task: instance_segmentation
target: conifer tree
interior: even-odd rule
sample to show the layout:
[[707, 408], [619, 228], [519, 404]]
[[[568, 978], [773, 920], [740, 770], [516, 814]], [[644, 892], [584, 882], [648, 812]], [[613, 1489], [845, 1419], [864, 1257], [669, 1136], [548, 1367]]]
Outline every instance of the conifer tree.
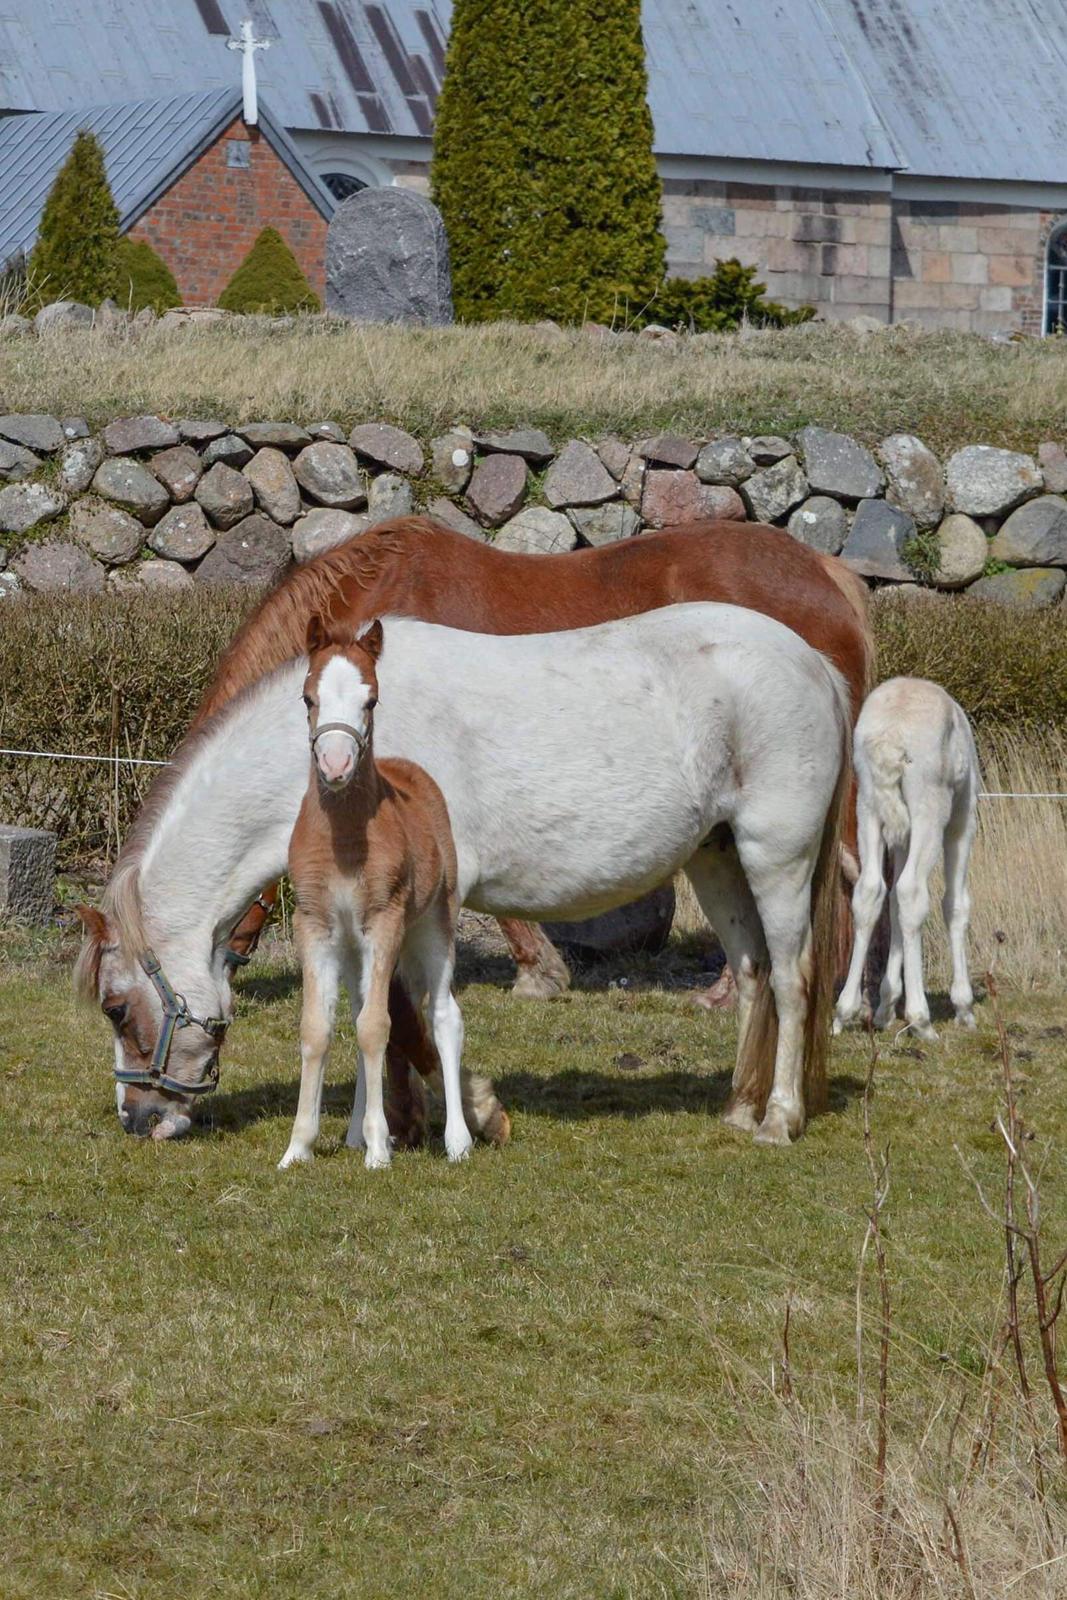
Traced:
[[83, 130], [77, 135], [69, 157], [58, 174], [44, 206], [37, 241], [27, 269], [31, 296], [39, 303], [66, 297], [94, 307], [116, 293], [118, 282], [116, 252], [119, 236], [119, 217], [106, 175], [103, 151], [95, 136]]
[[456, 0], [444, 83], [436, 124], [433, 191], [449, 232], [456, 312], [468, 320], [501, 317], [611, 320], [635, 313], [648, 301], [664, 276], [665, 246], [660, 230], [660, 187], [652, 150], [652, 129], [638, 0]]
[[275, 228], [264, 228], [219, 297], [218, 306], [234, 312], [278, 315], [303, 311], [318, 312], [321, 304], [288, 245]]
[[148, 307], [159, 313], [183, 303], [175, 278], [163, 260], [147, 241], [133, 239], [126, 235], [118, 241], [116, 256], [118, 282], [116, 297], [122, 309], [128, 309], [134, 313]]

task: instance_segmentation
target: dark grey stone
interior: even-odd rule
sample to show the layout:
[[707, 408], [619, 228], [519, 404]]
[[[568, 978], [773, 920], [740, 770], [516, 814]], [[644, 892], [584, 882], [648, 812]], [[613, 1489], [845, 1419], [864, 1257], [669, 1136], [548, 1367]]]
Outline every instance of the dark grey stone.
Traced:
[[347, 442], [358, 455], [376, 465], [413, 475], [421, 472], [424, 458], [421, 446], [415, 438], [403, 430], [386, 424], [372, 423], [354, 427]]
[[750, 477], [756, 469], [756, 463], [738, 437], [724, 436], [709, 441], [700, 452], [696, 462], [696, 474], [705, 483], [723, 485], [736, 488]]
[[89, 487], [104, 458], [103, 448], [99, 440], [90, 437], [77, 439], [67, 444], [62, 451], [58, 479], [59, 485], [67, 494], [74, 495], [84, 493]]
[[[256, 504], [268, 517], [282, 525], [289, 525], [295, 521], [301, 510], [300, 486], [297, 482], [299, 474], [282, 451], [270, 446], [261, 449], [243, 469], [243, 474], [253, 489]], [[309, 450], [333, 450], [344, 448], [326, 443], [309, 446], [297, 459], [298, 463]]]
[[64, 436], [67, 440], [88, 439], [91, 430], [86, 419], [80, 416], [74, 416], [61, 419]]
[[439, 497], [432, 500], [427, 507], [427, 515], [454, 531], [483, 542], [486, 536], [484, 530], [461, 510], [454, 502], [444, 497]]
[[915, 575], [903, 560], [902, 550], [916, 534], [915, 522], [907, 513], [880, 499], [868, 499], [860, 503], [848, 538], [840, 555], [855, 571], [864, 576], [896, 581], [911, 581]]
[[196, 570], [196, 581], [211, 586], [235, 584], [252, 585], [266, 585], [277, 579], [288, 565], [290, 557], [290, 541], [285, 531], [261, 513], [255, 513], [222, 533]]
[[294, 452], [302, 449], [312, 441], [307, 431], [302, 427], [290, 422], [280, 421], [260, 421], [244, 425], [235, 430], [246, 442], [257, 449], [264, 446], [270, 446]]
[[402, 187], [368, 188], [344, 201], [337, 209], [328, 229], [326, 253], [326, 311], [353, 319], [374, 322], [443, 325], [453, 322], [448, 242], [441, 214], [428, 199]]
[[691, 441], [675, 434], [661, 434], [643, 440], [636, 446], [637, 452], [646, 462], [659, 466], [689, 469], [694, 466], [698, 455], [698, 447]]
[[839, 500], [818, 494], [806, 500], [791, 513], [787, 526], [789, 533], [799, 541], [828, 554], [837, 555], [841, 550], [848, 532], [849, 516]]
[[410, 516], [413, 509], [413, 497], [412, 486], [405, 478], [393, 473], [383, 473], [370, 481], [367, 503], [369, 524], [376, 524], [386, 520]]
[[8, 481], [19, 481], [31, 476], [41, 464], [40, 458], [23, 446], [0, 439], [0, 476]]
[[805, 472], [813, 493], [827, 495], [847, 501], [856, 501], [878, 495], [884, 486], [884, 476], [872, 454], [848, 435], [809, 425], [799, 432], [798, 441], [803, 453]]
[[57, 836], [46, 830], [0, 826], [0, 913], [18, 922], [36, 925], [48, 924], [53, 910]]
[[153, 472], [166, 488], [172, 500], [180, 504], [191, 499], [204, 469], [200, 456], [191, 445], [185, 444], [166, 449], [153, 457], [150, 464]]
[[103, 437], [105, 447], [111, 455], [125, 455], [148, 450], [164, 450], [179, 443], [179, 432], [175, 426], [156, 415], [143, 415], [114, 420], [105, 427]]
[[479, 450], [488, 453], [502, 453], [519, 455], [536, 465], [549, 461], [554, 453], [551, 442], [543, 431], [535, 428], [516, 428], [504, 431], [493, 431], [475, 434], [474, 441]]
[[177, 425], [181, 439], [193, 444], [205, 444], [225, 436], [228, 431], [227, 425], [217, 420], [180, 419]]
[[609, 436], [598, 443], [596, 447], [598, 456], [613, 478], [621, 483], [630, 461], [631, 453], [630, 446], [615, 436]]
[[108, 565], [124, 565], [134, 560], [144, 543], [145, 529], [137, 519], [121, 508], [90, 496], [85, 496], [75, 501], [71, 511], [69, 527], [73, 537], [96, 557]]
[[764, 522], [772, 522], [785, 516], [809, 495], [809, 483], [795, 456], [791, 454], [779, 459], [772, 465], [756, 472], [743, 483], [740, 492], [752, 518]]
[[144, 465], [128, 457], [110, 457], [102, 462], [92, 481], [92, 487], [97, 494], [129, 511], [147, 526], [152, 526], [162, 517], [170, 503], [168, 494], [162, 485]]
[[0, 436], [41, 454], [52, 454], [60, 450], [66, 441], [62, 425], [58, 419], [50, 415], [40, 414], [9, 414], [0, 416]]
[[105, 587], [105, 569], [77, 544], [58, 541], [47, 543], [30, 543], [10, 565], [24, 588], [36, 591], [100, 592]]
[[1038, 567], [1067, 566], [1067, 500], [1054, 495], [1045, 495], [1028, 502], [1011, 513], [1002, 525], [992, 543], [990, 553], [992, 557], [1018, 567]]
[[623, 501], [612, 501], [596, 507], [570, 509], [567, 514], [571, 522], [583, 541], [588, 545], [599, 546], [615, 542], [632, 536], [640, 530], [641, 520], [637, 512]]
[[344, 430], [336, 422], [325, 420], [307, 425], [307, 431], [313, 439], [339, 443], [345, 443]]
[[65, 496], [52, 486], [37, 482], [12, 483], [0, 490], [0, 530], [22, 534], [41, 523], [53, 520], [64, 512], [67, 502]]
[[253, 488], [244, 475], [223, 462], [217, 462], [202, 477], [195, 490], [195, 499], [203, 508], [215, 526], [224, 529], [232, 527], [252, 512], [254, 503]]
[[150, 548], [169, 561], [190, 562], [198, 560], [210, 550], [216, 541], [216, 533], [208, 522], [201, 506], [196, 501], [174, 506], [161, 520], [151, 532], [148, 541]]
[[490, 527], [499, 527], [518, 511], [525, 497], [528, 469], [526, 461], [518, 456], [495, 454], [487, 457], [477, 465], [470, 481], [467, 498], [479, 517]]
[[606, 468], [594, 450], [582, 440], [570, 440], [546, 474], [544, 485], [545, 499], [552, 508], [595, 505], [614, 498], [619, 492], [619, 485]]
[[237, 471], [252, 459], [255, 450], [241, 437], [227, 433], [210, 441], [202, 453], [202, 461], [205, 471], [217, 463], [224, 463]]
[[780, 436], [756, 436], [746, 441], [742, 441], [753, 461], [760, 467], [768, 467], [792, 454], [793, 448], [789, 441]]

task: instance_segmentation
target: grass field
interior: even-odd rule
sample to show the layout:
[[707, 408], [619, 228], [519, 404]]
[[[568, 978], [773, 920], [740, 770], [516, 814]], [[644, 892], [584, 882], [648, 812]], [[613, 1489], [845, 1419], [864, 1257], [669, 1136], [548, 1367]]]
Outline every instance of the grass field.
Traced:
[[[856, 1287], [870, 1185], [861, 1138], [866, 1039], [851, 1033], [835, 1045], [831, 1109], [789, 1153], [760, 1149], [721, 1126], [735, 1023], [691, 1008], [703, 945], [677, 939], [666, 957], [591, 974], [557, 1004], [518, 1004], [506, 993], [504, 963], [467, 953], [460, 977], [470, 1064], [492, 1073], [515, 1120], [512, 1145], [449, 1168], [438, 1144], [371, 1175], [341, 1144], [351, 1090], [352, 1029], [342, 1029], [330, 1081], [320, 1159], [309, 1170], [278, 1174], [296, 1096], [297, 978], [284, 942], [244, 977], [222, 1085], [203, 1132], [178, 1146], [131, 1142], [114, 1117], [106, 1024], [76, 1010], [67, 982], [74, 935], [0, 936], [0, 1083], [4, 1367], [1, 1484], [4, 1600], [229, 1596], [810, 1596], [1058, 1596], [1067, 1580], [1067, 1526], [1049, 1402], [1031, 1363], [1051, 1485], [1047, 1527], [1034, 1500], [1031, 1449], [1007, 1365], [985, 1375], [986, 1355], [1001, 1318], [1002, 1237], [981, 1210], [955, 1144], [994, 1196], [1004, 1168], [992, 1127], [1001, 1077], [988, 1002], [975, 1037], [945, 1027], [939, 1046], [885, 1045], [871, 1109], [876, 1146], [891, 1146], [891, 1187], [885, 1211], [892, 1304], [887, 1517], [871, 1510], [878, 1306], [869, 1268], [864, 1293], [865, 1422], [856, 1427]], [[1063, 988], [1004, 998], [1039, 1169], [1051, 1261], [1067, 1237]], [[965, 1483], [972, 1439], [995, 1391], [994, 1446]], [[966, 1557], [953, 1556], [944, 1511], [955, 1492]], [[789, 1303], [792, 1399], [782, 1387], [782, 1327]]]
[[197, 330], [153, 330], [136, 342], [92, 333], [0, 342], [0, 402], [6, 411], [90, 412], [93, 423], [146, 410], [172, 415], [219, 416], [231, 422], [268, 417], [354, 422], [386, 417], [427, 438], [457, 421], [484, 427], [526, 422], [544, 426], [556, 439], [615, 431], [633, 437], [671, 426], [698, 436], [719, 428], [750, 432], [789, 431], [810, 422], [847, 430], [871, 444], [896, 431], [915, 432], [941, 452], [978, 441], [1032, 449], [1043, 439], [1061, 439], [1067, 402], [1067, 346], [1057, 338], [997, 346], [977, 336], [901, 329], [869, 337], [827, 325], [733, 335], [663, 347], [628, 334], [608, 341], [574, 330], [551, 337], [512, 323], [424, 331], [353, 326], [310, 317], [290, 327], [250, 318]]

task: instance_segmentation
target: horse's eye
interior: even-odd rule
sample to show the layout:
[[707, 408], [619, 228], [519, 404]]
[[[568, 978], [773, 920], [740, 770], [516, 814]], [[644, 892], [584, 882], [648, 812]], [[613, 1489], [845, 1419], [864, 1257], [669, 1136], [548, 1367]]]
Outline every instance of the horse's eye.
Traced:
[[103, 1009], [105, 1015], [117, 1028], [123, 1024], [128, 1014], [128, 1006], [124, 1003], [109, 1004], [105, 1003]]
[[366, 709], [372, 712], [378, 703], [378, 699], [376, 695], [372, 694], [368, 697], [366, 704]]

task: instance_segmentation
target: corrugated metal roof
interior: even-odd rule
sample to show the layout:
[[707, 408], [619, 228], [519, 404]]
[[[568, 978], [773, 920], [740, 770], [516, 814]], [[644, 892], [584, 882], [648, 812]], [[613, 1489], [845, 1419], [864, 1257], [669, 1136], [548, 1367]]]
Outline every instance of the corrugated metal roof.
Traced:
[[[129, 227], [154, 199], [241, 111], [241, 90], [230, 88], [155, 100], [107, 105], [56, 113], [27, 113], [0, 118], [0, 263], [32, 248], [45, 199], [59, 170], [69, 154], [79, 129], [95, 133], [103, 148], [108, 177], [124, 229]], [[335, 203], [316, 177], [308, 172], [284, 131], [279, 129], [266, 107], [260, 104], [260, 130], [287, 163], [324, 215], [331, 216]]]
[[373, 3], [369, 0], [33, 0], [0, 14], [0, 109], [67, 109], [78, 104], [160, 97], [177, 89], [229, 88], [240, 83], [240, 58], [226, 50], [226, 39], [238, 36], [241, 22], [250, 15], [258, 38], [271, 40], [271, 48], [256, 55], [260, 91], [280, 123], [289, 129], [325, 129], [420, 136], [429, 135], [443, 70], [448, 11], [438, 0]]

